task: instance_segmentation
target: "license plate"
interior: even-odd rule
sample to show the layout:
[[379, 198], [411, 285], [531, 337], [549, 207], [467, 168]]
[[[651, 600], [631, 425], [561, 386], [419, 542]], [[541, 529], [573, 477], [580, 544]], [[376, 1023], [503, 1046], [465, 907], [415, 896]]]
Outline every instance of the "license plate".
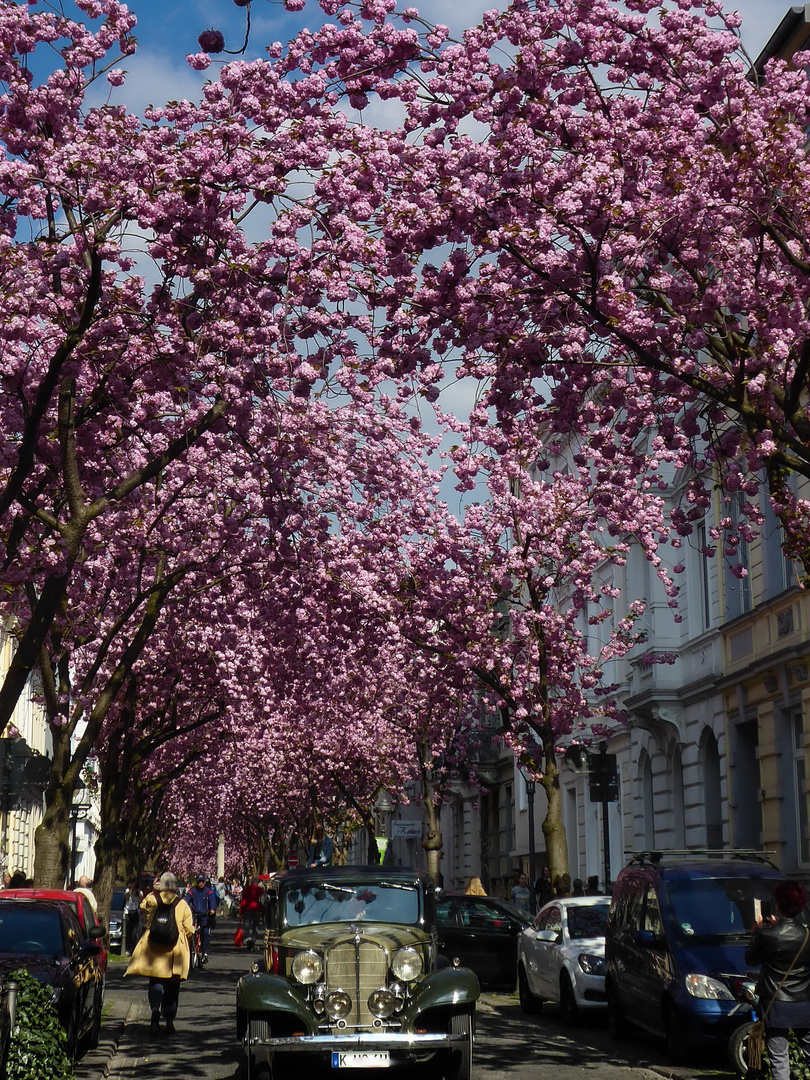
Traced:
[[378, 1068], [390, 1066], [390, 1052], [375, 1051], [341, 1052], [332, 1051], [332, 1068]]

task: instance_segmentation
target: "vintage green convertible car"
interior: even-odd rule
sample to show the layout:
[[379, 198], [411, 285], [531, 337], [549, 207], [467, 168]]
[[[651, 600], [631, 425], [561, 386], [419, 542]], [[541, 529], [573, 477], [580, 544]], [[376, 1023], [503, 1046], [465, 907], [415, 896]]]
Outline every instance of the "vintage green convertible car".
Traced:
[[374, 867], [323, 867], [288, 871], [277, 877], [274, 891], [268, 894], [264, 958], [237, 985], [237, 1034], [247, 1054], [249, 1080], [266, 1080], [278, 1070], [280, 1054], [315, 1053], [336, 1068], [383, 1068], [405, 1062], [439, 1064], [448, 1080], [470, 1080], [475, 1007], [480, 991], [475, 973], [439, 959], [435, 923], [433, 882], [427, 875], [410, 869]]

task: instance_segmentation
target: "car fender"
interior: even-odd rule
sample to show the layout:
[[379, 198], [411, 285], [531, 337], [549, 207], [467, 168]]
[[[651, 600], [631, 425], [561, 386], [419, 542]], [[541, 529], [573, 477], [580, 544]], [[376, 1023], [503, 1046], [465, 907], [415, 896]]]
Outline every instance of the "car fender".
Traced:
[[416, 1017], [430, 1009], [452, 1006], [474, 1006], [480, 996], [480, 985], [477, 977], [472, 970], [462, 967], [456, 968], [450, 967], [441, 969], [427, 975], [414, 989], [404, 1011], [404, 1015], [408, 1021], [414, 1021]]
[[304, 993], [291, 985], [287, 979], [271, 972], [262, 972], [243, 976], [237, 984], [237, 1009], [249, 1013], [284, 1013], [297, 1019], [309, 1035], [317, 1032], [316, 1022]]

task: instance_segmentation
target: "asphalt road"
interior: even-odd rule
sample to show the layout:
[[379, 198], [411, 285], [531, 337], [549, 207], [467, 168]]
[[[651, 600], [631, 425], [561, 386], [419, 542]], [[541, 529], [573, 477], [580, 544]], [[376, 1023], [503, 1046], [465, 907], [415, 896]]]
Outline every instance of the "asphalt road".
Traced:
[[[124, 979], [125, 962], [113, 957], [108, 970], [105, 1020], [99, 1049], [87, 1055], [76, 1067], [77, 1080], [246, 1080], [242, 1051], [235, 1038], [235, 983], [249, 968], [254, 955], [232, 946], [235, 922], [223, 919], [214, 934], [209, 965], [202, 973], [196, 973], [182, 986], [175, 1036], [150, 1037], [145, 978]], [[542, 1015], [527, 1017], [521, 1011], [515, 995], [484, 994], [478, 1011], [473, 1080], [571, 1080], [598, 1073], [600, 1080], [687, 1080], [700, 1077], [735, 1080], [721, 1056], [684, 1067], [669, 1066], [663, 1042], [640, 1034], [629, 1042], [613, 1043], [600, 1017], [568, 1028], [552, 1006], [545, 1006]], [[332, 1069], [315, 1069], [309, 1061], [300, 1071], [308, 1077], [335, 1075]], [[340, 1080], [368, 1080], [370, 1070], [344, 1070]], [[420, 1080], [421, 1071], [411, 1068], [408, 1079]], [[402, 1078], [401, 1069], [391, 1073]], [[285, 1074], [295, 1080], [292, 1069]]]

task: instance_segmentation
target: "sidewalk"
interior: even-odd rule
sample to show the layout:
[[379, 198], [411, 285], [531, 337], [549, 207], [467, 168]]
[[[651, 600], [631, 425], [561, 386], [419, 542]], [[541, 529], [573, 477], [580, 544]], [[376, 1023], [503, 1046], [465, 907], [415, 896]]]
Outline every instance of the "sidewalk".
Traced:
[[231, 1080], [239, 1075], [243, 1055], [235, 1036], [235, 989], [237, 980], [248, 971], [255, 955], [232, 945], [237, 920], [219, 919], [213, 936], [209, 964], [202, 972], [194, 972], [181, 988], [175, 1036], [167, 1037], [163, 1028], [157, 1037], [151, 1037], [149, 1031], [150, 1012], [147, 1000], [147, 979], [140, 977], [123, 978], [127, 963], [115, 960], [108, 967], [106, 996], [107, 1008], [98, 1049], [87, 1054], [75, 1067], [75, 1080], [163, 1080], [178, 1076], [204, 1078], [208, 1080]]

